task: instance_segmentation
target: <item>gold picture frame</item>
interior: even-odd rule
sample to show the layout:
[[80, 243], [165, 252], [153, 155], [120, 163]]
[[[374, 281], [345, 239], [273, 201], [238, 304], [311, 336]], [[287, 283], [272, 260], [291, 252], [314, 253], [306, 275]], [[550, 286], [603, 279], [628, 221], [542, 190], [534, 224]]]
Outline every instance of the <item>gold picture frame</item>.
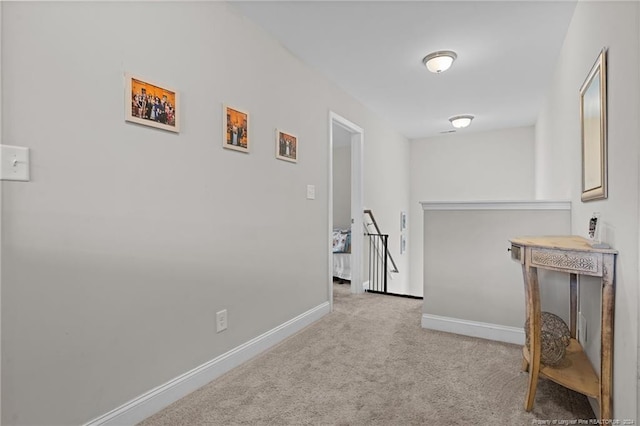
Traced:
[[582, 155], [582, 188], [581, 201], [586, 201], [606, 199], [608, 195], [607, 180], [607, 114], [606, 57], [606, 48], [601, 51], [580, 90], [580, 112]]

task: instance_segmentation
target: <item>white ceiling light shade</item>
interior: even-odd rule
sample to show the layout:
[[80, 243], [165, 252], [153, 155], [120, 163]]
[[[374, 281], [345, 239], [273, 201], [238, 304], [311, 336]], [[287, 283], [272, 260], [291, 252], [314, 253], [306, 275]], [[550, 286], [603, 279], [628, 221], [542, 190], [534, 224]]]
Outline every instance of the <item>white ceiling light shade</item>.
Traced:
[[438, 51], [430, 54], [423, 58], [423, 63], [427, 68], [431, 72], [436, 73], [440, 73], [445, 71], [449, 69], [454, 61], [457, 57], [456, 53], [452, 51]]
[[474, 116], [472, 115], [457, 115], [459, 116], [454, 116], [449, 118], [449, 120], [453, 126], [453, 127], [458, 128], [464, 128], [469, 126], [474, 118]]

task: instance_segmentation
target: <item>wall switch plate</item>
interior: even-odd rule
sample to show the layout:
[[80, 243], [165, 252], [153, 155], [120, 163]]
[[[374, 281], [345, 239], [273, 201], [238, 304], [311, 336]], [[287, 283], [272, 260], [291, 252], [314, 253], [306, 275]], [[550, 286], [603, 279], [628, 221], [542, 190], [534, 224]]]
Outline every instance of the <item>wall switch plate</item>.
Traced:
[[216, 313], [216, 332], [218, 333], [227, 329], [227, 311], [226, 309]]
[[307, 185], [307, 199], [311, 200], [315, 199], [315, 186], [313, 185]]
[[29, 164], [29, 149], [30, 148], [6, 145], [0, 145], [0, 179], [10, 181], [30, 181]]

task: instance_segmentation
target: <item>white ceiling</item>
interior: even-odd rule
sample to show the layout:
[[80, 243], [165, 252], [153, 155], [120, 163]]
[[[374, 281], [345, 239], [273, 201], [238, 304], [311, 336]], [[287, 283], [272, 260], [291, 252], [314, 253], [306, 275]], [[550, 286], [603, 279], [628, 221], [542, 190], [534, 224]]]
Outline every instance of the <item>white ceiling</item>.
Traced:
[[[575, 7], [575, 1], [336, 1], [267, 1], [243, 2], [232, 3], [243, 14], [270, 33], [295, 55], [389, 122], [400, 133], [411, 139], [433, 136], [452, 129], [447, 117], [473, 113], [476, 117], [471, 127], [458, 132], [468, 132], [530, 125], [534, 124]], [[422, 64], [422, 57], [436, 50], [454, 50], [459, 56], [449, 71], [437, 75], [428, 72]]]

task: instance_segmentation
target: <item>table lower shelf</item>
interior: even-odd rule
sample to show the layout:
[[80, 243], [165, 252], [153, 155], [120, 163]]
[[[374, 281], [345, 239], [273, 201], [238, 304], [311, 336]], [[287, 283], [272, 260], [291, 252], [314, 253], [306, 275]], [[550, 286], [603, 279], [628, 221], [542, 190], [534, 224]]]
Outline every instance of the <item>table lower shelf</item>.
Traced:
[[[540, 375], [545, 377], [565, 387], [585, 395], [595, 398], [599, 401], [600, 395], [600, 380], [583, 350], [581, 344], [575, 339], [571, 339], [569, 346], [567, 348], [565, 357], [560, 364], [554, 367], [540, 364]], [[523, 357], [530, 363], [530, 357], [528, 349], [525, 345], [523, 349]]]

